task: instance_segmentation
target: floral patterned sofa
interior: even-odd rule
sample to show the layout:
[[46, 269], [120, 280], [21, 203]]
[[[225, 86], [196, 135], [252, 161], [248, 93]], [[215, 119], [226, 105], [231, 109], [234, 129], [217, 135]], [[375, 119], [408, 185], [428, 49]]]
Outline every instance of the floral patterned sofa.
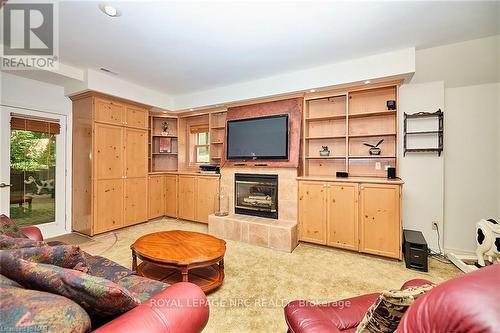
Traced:
[[[123, 313], [103, 317], [94, 315], [92, 308], [85, 310], [80, 299], [64, 297], [69, 290], [74, 293], [79, 291], [80, 285], [72, 289], [63, 284], [58, 286], [62, 293], [54, 293], [42, 287], [36, 290], [29, 288], [31, 283], [25, 279], [42, 276], [25, 274], [25, 267], [37, 266], [38, 272], [52, 265], [39, 264], [13, 256], [13, 250], [0, 250], [1, 267], [0, 274], [0, 298], [2, 305], [0, 320], [0, 327], [9, 331], [78, 332], [87, 332], [91, 331], [103, 333], [112, 332], [188, 332], [201, 332], [208, 320], [208, 305], [205, 295], [199, 287], [190, 283], [178, 283], [171, 286], [158, 281], [148, 279], [137, 275], [131, 270], [103, 257], [84, 254], [87, 269], [83, 272], [76, 269], [67, 270], [57, 267], [52, 269], [62, 271], [63, 281], [72, 280], [82, 281], [82, 286], [92, 280], [106, 281], [111, 285], [121, 288], [137, 302], [131, 309]], [[38, 227], [28, 227], [19, 229], [24, 238], [21, 242], [34, 241], [42, 242], [43, 238]], [[103, 295], [87, 302], [108, 306], [107, 302], [112, 302], [112, 297]], [[47, 249], [39, 257], [46, 257], [52, 249]], [[49, 243], [50, 248], [57, 248], [61, 243]], [[1, 231], [0, 237], [7, 238]], [[4, 223], [6, 217], [0, 216]], [[47, 279], [52, 279], [52, 274]]]

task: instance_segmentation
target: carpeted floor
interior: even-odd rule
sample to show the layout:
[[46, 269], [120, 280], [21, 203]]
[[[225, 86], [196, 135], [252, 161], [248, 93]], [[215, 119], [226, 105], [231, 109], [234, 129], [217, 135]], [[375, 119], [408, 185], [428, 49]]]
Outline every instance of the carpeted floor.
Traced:
[[[405, 281], [414, 278], [424, 278], [438, 283], [459, 275], [460, 271], [452, 265], [430, 260], [429, 273], [421, 273], [406, 269], [403, 263], [320, 246], [301, 243], [291, 254], [232, 241], [227, 241], [227, 249], [225, 259], [225, 281], [221, 287], [207, 296], [211, 304], [209, 322], [204, 332], [259, 332], [287, 332], [283, 314], [283, 308], [289, 300], [306, 299], [316, 302], [331, 301], [385, 289], [399, 288]], [[80, 243], [82, 249], [92, 254], [105, 256], [127, 267], [131, 266], [130, 246], [138, 237], [155, 231], [179, 229], [203, 232], [207, 231], [207, 225], [171, 219], [163, 219], [127, 228], [102, 236], [94, 237], [92, 241]]]

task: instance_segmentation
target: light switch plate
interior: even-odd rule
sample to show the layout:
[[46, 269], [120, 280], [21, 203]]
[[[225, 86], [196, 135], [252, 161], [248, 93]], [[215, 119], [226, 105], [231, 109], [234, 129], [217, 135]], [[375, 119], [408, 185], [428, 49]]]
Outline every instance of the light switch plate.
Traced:
[[381, 163], [380, 162], [376, 162], [375, 164], [375, 168], [376, 170], [380, 170], [381, 168]]

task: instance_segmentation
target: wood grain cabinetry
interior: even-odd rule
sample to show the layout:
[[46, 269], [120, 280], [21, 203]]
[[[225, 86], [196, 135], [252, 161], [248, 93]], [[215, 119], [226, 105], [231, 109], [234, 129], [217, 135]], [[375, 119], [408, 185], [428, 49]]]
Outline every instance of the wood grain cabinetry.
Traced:
[[350, 184], [328, 183], [327, 208], [328, 212], [327, 223], [327, 244], [333, 246], [339, 247], [352, 250], [358, 250], [358, 184]]
[[319, 181], [300, 180], [299, 185], [299, 204], [298, 208], [299, 224], [299, 239], [308, 242], [326, 245], [399, 259], [401, 258], [400, 185], [395, 185], [349, 182]]
[[327, 190], [325, 184], [320, 182], [310, 182], [304, 181], [299, 183], [299, 198], [298, 202], [299, 208], [299, 238], [304, 241], [321, 244], [326, 244], [326, 223], [327, 216], [326, 193]]
[[196, 184], [196, 176], [192, 176], [180, 175], [179, 178], [178, 192], [179, 190], [178, 199], [178, 212], [179, 218], [189, 220], [195, 220], [195, 210]]
[[178, 197], [177, 185], [178, 186], [178, 175], [165, 175], [165, 194], [166, 192], [165, 201], [165, 215], [169, 217], [178, 217], [177, 211]]
[[147, 131], [148, 111], [147, 107], [94, 93], [85, 93], [73, 97], [73, 184], [72, 188], [73, 208], [73, 230], [92, 236], [104, 232], [146, 221], [148, 217], [148, 197], [144, 194], [148, 192], [148, 138]]
[[218, 202], [217, 198], [219, 183], [219, 179], [211, 177], [198, 177], [196, 181], [196, 185], [195, 210], [196, 213], [195, 218], [196, 221], [204, 223], [208, 223], [208, 216], [216, 212], [218, 208], [217, 204]]
[[124, 226], [128, 226], [143, 222], [148, 220], [148, 199], [145, 195], [148, 191], [148, 179], [144, 177], [138, 178], [129, 178], [124, 180], [124, 209], [125, 213], [124, 222]]
[[163, 175], [153, 175], [149, 177], [149, 219], [156, 218], [165, 215], [165, 199], [166, 195], [165, 186], [165, 179]]
[[366, 184], [360, 184], [360, 212], [361, 216], [360, 223], [360, 251], [367, 253], [397, 258], [400, 258], [401, 235], [400, 224], [400, 187], [396, 185]]

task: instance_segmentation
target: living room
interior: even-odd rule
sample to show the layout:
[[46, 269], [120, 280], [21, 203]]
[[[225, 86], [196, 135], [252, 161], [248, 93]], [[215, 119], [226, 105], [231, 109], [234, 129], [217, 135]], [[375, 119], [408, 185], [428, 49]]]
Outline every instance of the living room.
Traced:
[[59, 332], [395, 332], [496, 332], [500, 325], [500, 181], [500, 3], [496, 1], [425, 2], [241, 1], [174, 2], [6, 1], [1, 3], [2, 39], [0, 137], [0, 196], [1, 330]]

